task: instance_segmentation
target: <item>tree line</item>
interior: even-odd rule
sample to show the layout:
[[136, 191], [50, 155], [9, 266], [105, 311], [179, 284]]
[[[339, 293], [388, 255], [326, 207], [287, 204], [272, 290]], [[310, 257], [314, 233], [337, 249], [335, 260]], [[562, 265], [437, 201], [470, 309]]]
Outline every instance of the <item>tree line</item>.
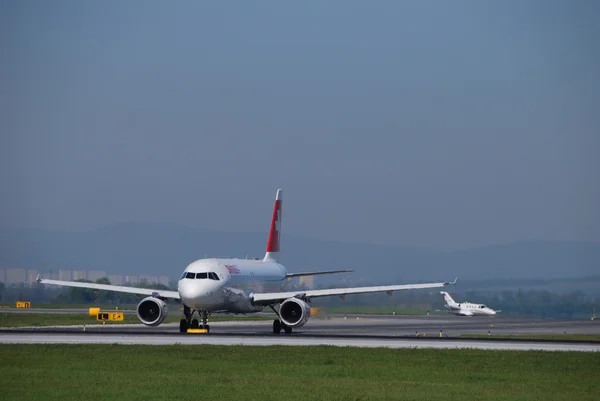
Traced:
[[[481, 303], [497, 310], [502, 310], [502, 315], [536, 318], [589, 318], [600, 303], [600, 295], [587, 295], [578, 290], [567, 292], [553, 292], [545, 290], [519, 290], [451, 292], [456, 302], [466, 302]], [[30, 301], [33, 305], [37, 304], [118, 305], [135, 305], [146, 296], [78, 288], [47, 286], [37, 283], [31, 286], [7, 287], [0, 281], [0, 304], [7, 305], [13, 304], [17, 301]], [[391, 312], [395, 308], [401, 306], [420, 309], [424, 313], [444, 310], [444, 302], [438, 291], [410, 290], [394, 292], [392, 296], [384, 294], [367, 294], [347, 296], [344, 301], [335, 296], [314, 299], [315, 306], [387, 306]], [[167, 286], [154, 283], [140, 282], [136, 287], [164, 290], [174, 290]], [[100, 278], [94, 282], [101, 284], [111, 284], [107, 278]], [[82, 282], [93, 282], [86, 280], [76, 280]]]

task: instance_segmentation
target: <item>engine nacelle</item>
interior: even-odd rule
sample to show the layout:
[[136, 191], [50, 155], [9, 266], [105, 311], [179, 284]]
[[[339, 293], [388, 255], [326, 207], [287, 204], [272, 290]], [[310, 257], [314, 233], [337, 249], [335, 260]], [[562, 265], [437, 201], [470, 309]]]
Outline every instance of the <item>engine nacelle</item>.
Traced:
[[309, 320], [311, 312], [310, 307], [306, 302], [300, 299], [296, 298], [290, 298], [281, 303], [279, 311], [280, 317], [282, 322], [289, 327], [301, 327]]
[[148, 326], [157, 326], [161, 324], [165, 319], [168, 312], [168, 308], [166, 303], [160, 299], [152, 297], [147, 297], [140, 302], [137, 307], [137, 315], [140, 321], [144, 324]]

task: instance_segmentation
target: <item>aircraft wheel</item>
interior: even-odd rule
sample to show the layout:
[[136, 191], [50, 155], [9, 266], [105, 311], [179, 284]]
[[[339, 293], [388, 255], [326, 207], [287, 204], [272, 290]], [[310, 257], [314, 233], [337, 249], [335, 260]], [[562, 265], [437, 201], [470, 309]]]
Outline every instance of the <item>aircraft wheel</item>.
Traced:
[[199, 323], [198, 319], [193, 319], [191, 323], [191, 324], [190, 328], [194, 329], [198, 329], [199, 327]]
[[284, 327], [283, 327], [286, 334], [291, 334], [292, 332], [292, 328], [284, 325]]
[[210, 326], [207, 324], [205, 327], [205, 328], [207, 331], [208, 334], [210, 331]]
[[180, 326], [179, 328], [181, 333], [187, 332], [188, 326], [187, 320], [185, 319], [181, 319], [180, 322]]
[[276, 334], [280, 334], [281, 329], [282, 329], [280, 320], [274, 320], [273, 325], [273, 333]]

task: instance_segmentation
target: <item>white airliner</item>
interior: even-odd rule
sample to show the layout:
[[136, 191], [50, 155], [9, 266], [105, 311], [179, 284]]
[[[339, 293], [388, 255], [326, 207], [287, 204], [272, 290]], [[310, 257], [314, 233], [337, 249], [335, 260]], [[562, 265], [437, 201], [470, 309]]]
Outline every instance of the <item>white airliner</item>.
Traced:
[[[243, 314], [259, 312], [269, 306], [280, 318], [273, 321], [273, 333], [280, 333], [282, 329], [288, 334], [294, 329], [302, 326], [309, 320], [311, 311], [309, 305], [312, 298], [327, 296], [340, 296], [343, 300], [345, 295], [366, 293], [385, 292], [391, 295], [392, 291], [443, 287], [457, 282], [448, 282], [311, 290], [283, 291], [287, 281], [294, 277], [349, 272], [353, 270], [337, 270], [303, 273], [288, 273], [285, 267], [279, 263], [280, 239], [282, 216], [282, 190], [277, 190], [266, 253], [262, 260], [235, 259], [201, 259], [193, 262], [186, 267], [179, 280], [177, 291], [155, 290], [122, 286], [43, 279], [38, 275], [37, 281], [44, 284], [85, 288], [143, 295], [148, 295], [137, 305], [137, 316], [142, 323], [148, 326], [158, 326], [165, 320], [168, 310], [165, 301], [169, 299], [179, 300], [183, 305], [184, 318], [180, 322], [180, 332], [185, 332], [190, 328], [204, 328], [208, 330], [207, 318], [213, 312], [239, 313]], [[193, 316], [196, 311], [201, 319], [201, 324]], [[274, 309], [279, 304], [279, 310]]]
[[452, 297], [446, 292], [439, 292], [443, 296], [446, 303], [445, 307], [452, 313], [456, 315], [465, 316], [477, 316], [479, 315], [492, 316], [501, 311], [492, 309], [483, 304], [475, 304], [467, 302], [461, 303], [456, 303]]

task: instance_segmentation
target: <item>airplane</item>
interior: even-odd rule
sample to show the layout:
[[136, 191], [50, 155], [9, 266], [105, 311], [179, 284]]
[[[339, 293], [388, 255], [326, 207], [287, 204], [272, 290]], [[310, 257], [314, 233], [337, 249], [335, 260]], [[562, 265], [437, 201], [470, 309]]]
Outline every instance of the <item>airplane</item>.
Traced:
[[[344, 300], [346, 295], [381, 292], [387, 292], [389, 296], [393, 291], [451, 286], [456, 282], [446, 282], [309, 290], [284, 290], [287, 282], [296, 277], [352, 272], [352, 269], [322, 271], [302, 273], [289, 273], [284, 265], [280, 264], [280, 244], [282, 221], [282, 190], [278, 189], [276, 194], [266, 252], [263, 259], [227, 259], [207, 258], [194, 261], [185, 268], [178, 281], [177, 291], [148, 289], [113, 285], [44, 279], [38, 274], [37, 282], [44, 284], [120, 292], [148, 296], [139, 302], [136, 309], [138, 318], [144, 325], [154, 327], [164, 322], [168, 312], [166, 300], [173, 299], [183, 304], [183, 317], [180, 321], [179, 330], [183, 333], [191, 329], [202, 328], [209, 332], [208, 315], [219, 312], [245, 314], [260, 312], [266, 307], [272, 308], [278, 318], [273, 321], [273, 333], [280, 334], [282, 330], [287, 334], [306, 324], [311, 315], [310, 303], [313, 298], [328, 296], [338, 296]], [[192, 317], [197, 312], [201, 322]]]
[[449, 312], [459, 316], [475, 316], [479, 315], [492, 316], [497, 315], [495, 314], [502, 311], [500, 310], [494, 310], [490, 308], [483, 304], [475, 304], [467, 302], [461, 303], [456, 303], [452, 297], [446, 292], [441, 291], [440, 294], [443, 296], [446, 303], [445, 307], [450, 310]]

